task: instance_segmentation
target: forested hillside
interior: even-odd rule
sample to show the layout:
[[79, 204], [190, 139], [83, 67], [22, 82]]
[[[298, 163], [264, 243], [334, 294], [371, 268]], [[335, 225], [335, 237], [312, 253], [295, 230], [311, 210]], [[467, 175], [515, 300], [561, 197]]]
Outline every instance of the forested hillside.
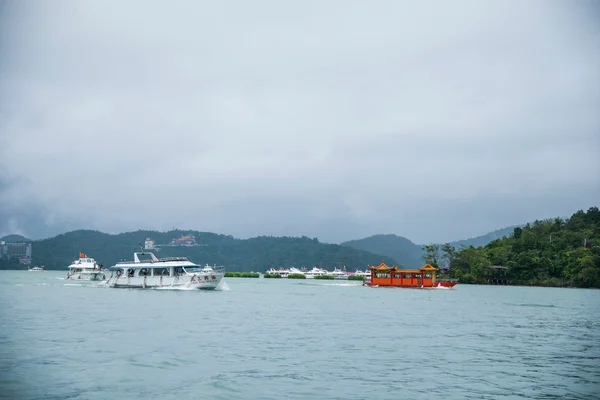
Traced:
[[[482, 247], [467, 246], [459, 249], [446, 245], [442, 247], [427, 246], [426, 261], [434, 265], [450, 265], [450, 275], [465, 283], [486, 283], [489, 277], [500, 276], [511, 280], [517, 284], [552, 286], [591, 287], [600, 288], [600, 210], [596, 207], [591, 207], [587, 212], [579, 211], [567, 219], [538, 220], [521, 228], [515, 227], [511, 236], [493, 241]], [[508, 268], [487, 268], [491, 266]]]
[[[197, 263], [204, 263], [224, 265], [231, 271], [264, 271], [271, 267], [290, 266], [311, 268], [317, 266], [331, 269], [335, 266], [341, 267], [345, 265], [348, 270], [365, 269], [367, 265], [380, 263], [382, 260], [394, 264], [395, 260], [387, 257], [338, 245], [324, 244], [315, 239], [304, 237], [258, 237], [244, 240], [236, 239], [231, 236], [203, 232], [174, 230], [169, 232], [139, 231], [112, 235], [92, 230], [78, 230], [47, 239], [32, 242], [33, 265], [44, 265], [46, 269], [64, 269], [83, 252], [106, 266], [110, 266], [123, 259], [131, 260], [135, 251], [139, 251], [139, 244], [144, 244], [144, 240], [149, 237], [155, 240], [157, 244], [168, 244], [172, 239], [187, 235], [194, 235], [198, 246], [161, 247], [160, 251], [156, 251], [157, 257], [185, 256]], [[17, 264], [3, 260], [0, 268], [18, 268]]]
[[[426, 253], [426, 246], [416, 244], [407, 238], [393, 234], [378, 234], [366, 238], [344, 242], [341, 245], [388, 256], [398, 261], [400, 265], [406, 268], [417, 268], [424, 265], [424, 257]], [[459, 248], [463, 246], [482, 246], [506, 235], [510, 235], [515, 227], [512, 227], [500, 229], [480, 236], [448, 243], [455, 248]], [[436, 246], [441, 248], [441, 244]]]

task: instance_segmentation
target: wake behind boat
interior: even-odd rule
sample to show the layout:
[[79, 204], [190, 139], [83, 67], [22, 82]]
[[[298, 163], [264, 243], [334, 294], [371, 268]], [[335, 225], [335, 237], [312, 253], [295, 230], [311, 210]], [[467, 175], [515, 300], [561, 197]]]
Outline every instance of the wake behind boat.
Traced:
[[[159, 259], [151, 252], [134, 252], [134, 261], [123, 261], [109, 268], [111, 275], [105, 284], [114, 288], [150, 288], [173, 287], [210, 290], [214, 290], [222, 280], [225, 272], [225, 267], [209, 266], [202, 267], [190, 261], [185, 257], [172, 257]], [[149, 256], [150, 260], [140, 260], [140, 256]]]

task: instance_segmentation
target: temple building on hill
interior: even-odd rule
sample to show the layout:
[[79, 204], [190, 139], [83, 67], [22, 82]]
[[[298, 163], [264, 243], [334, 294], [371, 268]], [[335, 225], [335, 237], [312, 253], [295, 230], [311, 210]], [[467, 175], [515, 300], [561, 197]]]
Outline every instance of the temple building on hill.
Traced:
[[169, 246], [194, 246], [196, 245], [196, 241], [194, 236], [192, 235], [186, 235], [188, 236], [183, 236], [179, 238], [173, 238], [169, 244]]

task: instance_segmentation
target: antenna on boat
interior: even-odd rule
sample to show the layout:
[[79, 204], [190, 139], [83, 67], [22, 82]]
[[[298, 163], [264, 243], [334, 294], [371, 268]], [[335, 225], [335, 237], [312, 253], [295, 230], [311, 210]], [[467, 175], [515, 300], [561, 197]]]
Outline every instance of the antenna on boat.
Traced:
[[144, 251], [143, 247], [141, 243], [138, 243], [138, 247], [139, 246], [142, 253], [144, 252]]

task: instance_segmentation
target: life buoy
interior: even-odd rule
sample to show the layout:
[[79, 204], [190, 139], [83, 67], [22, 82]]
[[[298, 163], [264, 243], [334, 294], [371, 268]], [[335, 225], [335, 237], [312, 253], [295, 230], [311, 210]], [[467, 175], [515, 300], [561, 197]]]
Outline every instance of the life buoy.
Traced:
[[116, 271], [117, 278], [118, 276], [119, 278], [122, 274], [122, 269], [121, 271], [120, 269]]

